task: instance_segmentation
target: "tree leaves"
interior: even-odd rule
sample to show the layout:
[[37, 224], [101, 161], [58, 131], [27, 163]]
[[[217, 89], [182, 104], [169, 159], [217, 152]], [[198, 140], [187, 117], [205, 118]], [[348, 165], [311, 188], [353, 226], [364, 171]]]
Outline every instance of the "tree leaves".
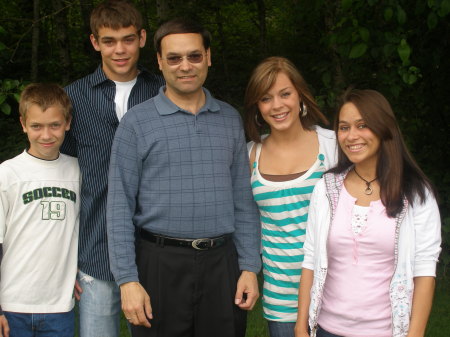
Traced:
[[366, 53], [368, 47], [366, 43], [358, 43], [352, 47], [350, 51], [349, 56], [350, 59], [354, 59], [358, 58], [362, 56]]
[[10, 115], [11, 111], [11, 107], [10, 105], [6, 103], [2, 103], [0, 106], [0, 110], [6, 115]]
[[12, 110], [11, 105], [8, 101], [8, 99], [11, 99], [19, 102], [20, 94], [24, 87], [24, 84], [18, 80], [4, 79], [6, 80], [0, 80], [0, 111], [6, 115], [10, 115]]
[[427, 23], [428, 27], [430, 30], [435, 28], [436, 27], [438, 22], [438, 18], [436, 14], [434, 12], [430, 12], [427, 18]]
[[400, 5], [398, 5], [397, 8], [397, 20], [400, 25], [402, 25], [406, 23], [407, 16], [406, 13]]
[[384, 17], [385, 21], [390, 21], [392, 19], [394, 12], [392, 8], [390, 7], [389, 7], [385, 9], [384, 13]]
[[409, 59], [411, 54], [411, 49], [409, 45], [406, 40], [407, 39], [401, 39], [400, 43], [397, 48], [397, 51], [399, 56], [402, 61], [403, 65], [408, 65], [410, 61]]

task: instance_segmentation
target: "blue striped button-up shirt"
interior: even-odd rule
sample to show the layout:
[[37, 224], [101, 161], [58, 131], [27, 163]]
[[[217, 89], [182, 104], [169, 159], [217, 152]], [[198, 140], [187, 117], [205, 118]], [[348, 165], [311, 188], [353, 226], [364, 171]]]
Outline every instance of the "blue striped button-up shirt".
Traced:
[[[77, 157], [82, 174], [81, 201], [78, 263], [80, 270], [96, 278], [103, 280], [114, 280], [109, 264], [106, 223], [106, 207], [108, 174], [112, 142], [119, 123], [116, 113], [114, 98], [115, 98], [115, 85], [113, 81], [109, 80], [99, 65], [95, 72], [74, 82], [65, 88], [73, 104], [73, 116], [71, 127], [61, 148], [61, 152]], [[164, 79], [141, 68], [136, 83], [132, 89], [128, 102], [128, 109], [156, 95], [160, 86], [164, 84]]]
[[112, 149], [107, 212], [111, 267], [118, 285], [138, 279], [135, 257], [135, 228], [142, 228], [153, 233], [182, 238], [199, 238], [219, 236], [228, 233], [233, 233], [233, 240], [237, 248], [240, 269], [255, 272], [260, 270], [260, 236], [261, 230], [258, 211], [251, 192], [249, 166], [244, 133], [239, 113], [229, 105], [213, 98], [205, 88], [206, 102], [196, 115], [179, 108], [167, 98], [161, 88], [158, 96], [134, 107], [124, 117], [117, 131]]

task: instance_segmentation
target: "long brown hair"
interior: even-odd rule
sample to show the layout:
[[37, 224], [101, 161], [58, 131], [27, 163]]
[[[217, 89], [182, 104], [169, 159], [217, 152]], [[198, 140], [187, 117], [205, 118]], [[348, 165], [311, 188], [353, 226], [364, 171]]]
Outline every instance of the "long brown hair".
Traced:
[[[420, 168], [407, 148], [390, 104], [382, 94], [374, 90], [368, 90], [348, 89], [343, 96], [334, 123], [334, 131], [338, 134], [339, 116], [342, 106], [347, 103], [351, 103], [355, 105], [367, 126], [380, 140], [380, 145], [376, 170], [380, 188], [381, 199], [389, 217], [394, 217], [401, 211], [403, 204], [403, 198], [406, 197], [409, 203], [413, 204], [416, 196], [419, 196], [421, 204], [425, 201], [427, 190], [436, 195], [433, 185]], [[330, 172], [343, 172], [353, 164], [338, 146], [338, 165]]]
[[245, 129], [248, 137], [255, 142], [261, 142], [261, 136], [262, 131], [267, 125], [259, 112], [257, 105], [259, 101], [270, 89], [274, 84], [279, 73], [286, 74], [297, 91], [300, 98], [300, 101], [304, 103], [307, 109], [307, 115], [303, 117], [300, 115], [301, 125], [306, 129], [310, 129], [319, 122], [328, 125], [328, 120], [321, 112], [313, 96], [310, 91], [306, 82], [298, 70], [291, 61], [283, 57], [269, 57], [262, 61], [254, 70], [250, 78], [246, 89], [244, 103], [244, 113]]

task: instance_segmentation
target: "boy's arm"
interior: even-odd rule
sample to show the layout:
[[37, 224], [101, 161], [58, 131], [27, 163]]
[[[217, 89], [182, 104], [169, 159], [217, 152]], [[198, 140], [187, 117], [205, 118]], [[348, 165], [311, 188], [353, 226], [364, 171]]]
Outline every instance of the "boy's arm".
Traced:
[[[4, 171], [0, 171], [0, 177], [4, 178], [0, 180], [0, 267], [2, 262], [3, 254], [3, 246], [4, 234], [6, 226], [5, 222], [8, 206], [8, 201], [3, 192], [6, 190], [3, 179], [7, 178], [5, 173], [4, 175]], [[9, 327], [6, 318], [3, 313], [1, 306], [1, 297], [0, 299], [0, 337], [9, 337]], [[1, 270], [0, 272], [0, 283], [1, 281]]]
[[[6, 226], [5, 221], [6, 217], [6, 213], [7, 201], [3, 193], [3, 181], [0, 180], [0, 267], [2, 262], [3, 254], [3, 249], [2, 247], [4, 238], [4, 234]], [[0, 318], [4, 317], [3, 312], [1, 306], [1, 297], [0, 299]], [[3, 325], [1, 320], [0, 323], [0, 337], [2, 337]], [[1, 281], [1, 267], [0, 269], [0, 283]]]
[[[1, 265], [1, 263], [3, 255], [2, 243], [0, 243], [0, 267]], [[1, 305], [1, 300], [0, 302], [0, 316], [3, 316], [3, 313]], [[1, 333], [2, 331], [2, 329], [0, 329], [0, 333], [0, 337], [2, 337]], [[1, 268], [0, 269], [0, 282], [1, 280]], [[1, 321], [0, 324], [0, 328], [1, 328], [2, 323]]]
[[[4, 315], [0, 304], [0, 337], [9, 337], [9, 326], [5, 316]], [[3, 253], [2, 244], [0, 242], [0, 266], [2, 261]], [[0, 272], [0, 281], [1, 279], [1, 270]]]

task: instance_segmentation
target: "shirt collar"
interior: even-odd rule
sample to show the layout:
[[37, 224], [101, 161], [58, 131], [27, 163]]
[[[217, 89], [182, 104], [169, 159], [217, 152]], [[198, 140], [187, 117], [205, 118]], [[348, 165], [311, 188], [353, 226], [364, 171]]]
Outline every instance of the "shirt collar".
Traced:
[[[101, 63], [97, 68], [94, 73], [91, 74], [91, 83], [93, 87], [101, 84], [105, 82], [113, 82], [109, 79], [108, 79], [102, 68], [102, 67]], [[139, 65], [136, 67], [138, 67], [139, 73], [137, 77], [139, 80], [139, 77], [144, 76], [148, 76], [149, 72], [143, 67]]]
[[[159, 93], [154, 99], [155, 105], [159, 114], [162, 115], [167, 115], [175, 113], [179, 111], [191, 114], [191, 112], [182, 109], [175, 104], [164, 94], [165, 86], [163, 86], [159, 89]], [[220, 107], [216, 100], [212, 97], [210, 93], [207, 89], [202, 87], [205, 94], [205, 103], [200, 109], [197, 114], [204, 112], [216, 112], [220, 111]]]

